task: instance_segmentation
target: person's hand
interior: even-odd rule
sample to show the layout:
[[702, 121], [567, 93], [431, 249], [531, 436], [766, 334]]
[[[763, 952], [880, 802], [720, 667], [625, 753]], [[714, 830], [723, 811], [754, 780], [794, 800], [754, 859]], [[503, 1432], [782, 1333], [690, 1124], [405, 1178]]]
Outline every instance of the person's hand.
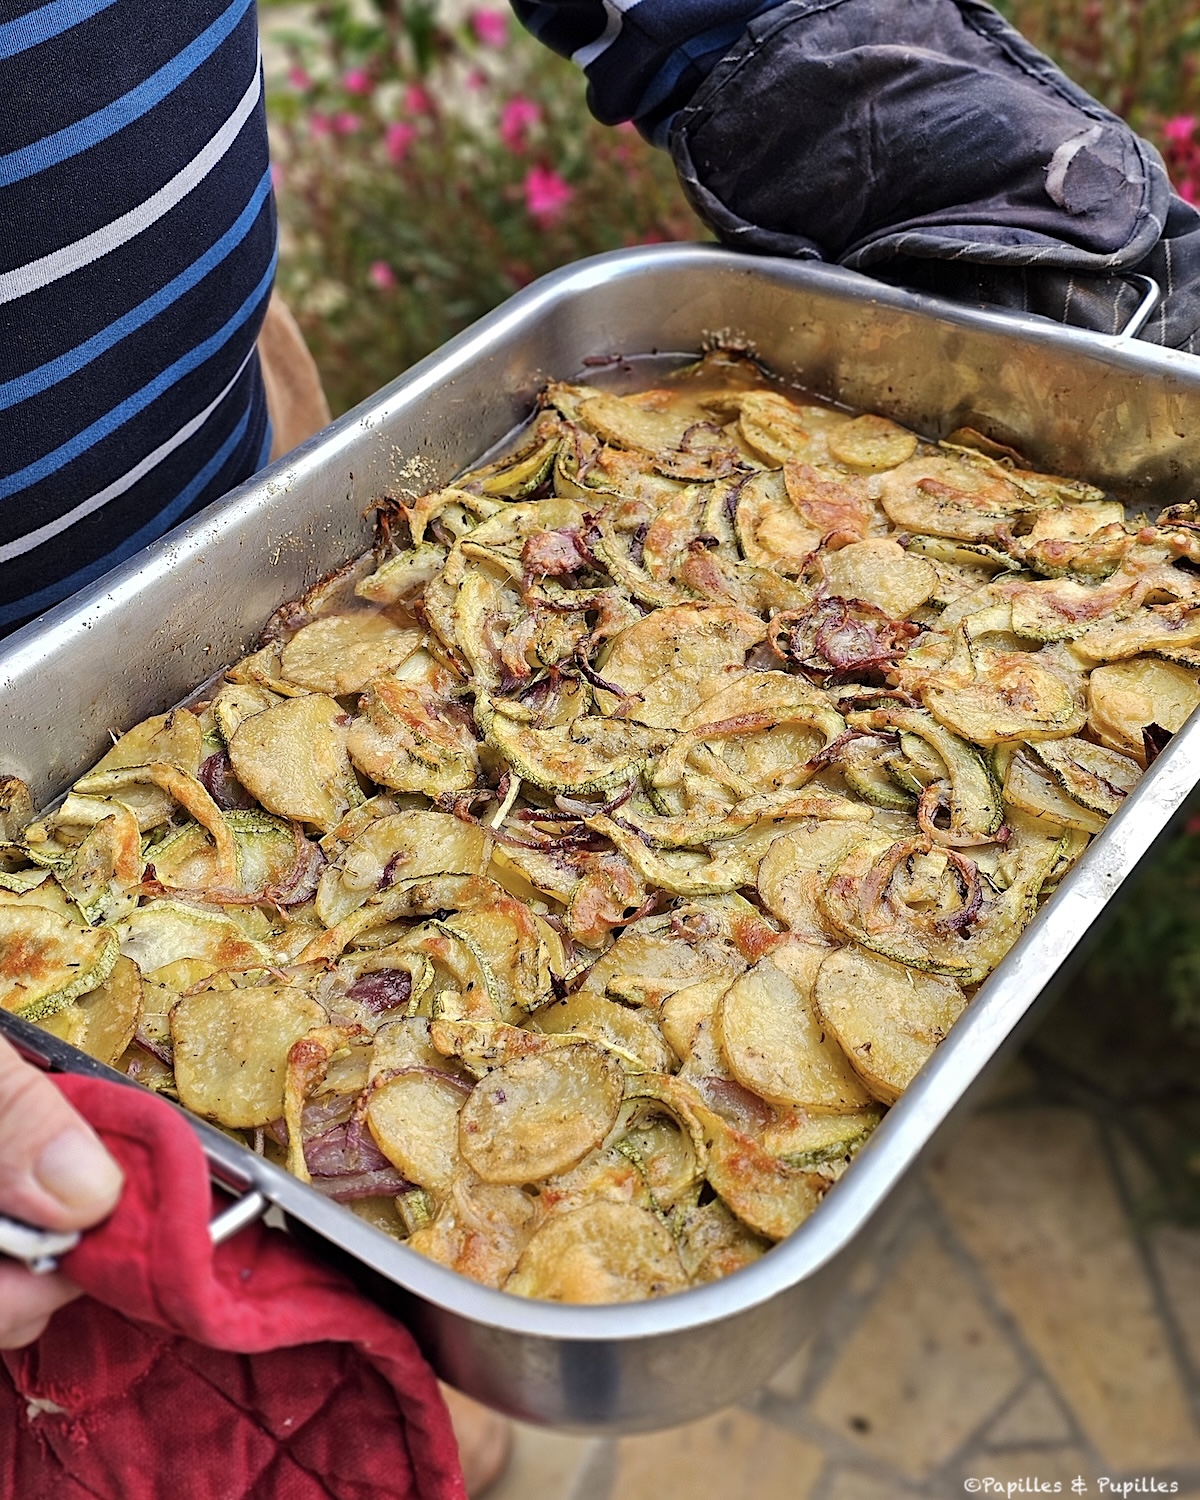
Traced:
[[[50, 1230], [85, 1229], [106, 1218], [117, 1202], [124, 1181], [120, 1170], [94, 1133], [39, 1070], [23, 1061], [11, 1046], [0, 1039], [0, 1212]], [[0, 1258], [0, 1348], [19, 1348], [38, 1339], [53, 1312], [79, 1294], [77, 1288], [62, 1274], [35, 1276], [19, 1264]]]

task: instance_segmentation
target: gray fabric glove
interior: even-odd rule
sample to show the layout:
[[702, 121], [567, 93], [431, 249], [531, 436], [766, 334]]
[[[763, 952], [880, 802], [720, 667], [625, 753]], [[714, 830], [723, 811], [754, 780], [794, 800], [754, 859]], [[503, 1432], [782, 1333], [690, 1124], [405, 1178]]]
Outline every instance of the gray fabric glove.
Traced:
[[1145, 294], [1131, 272], [1152, 276], [1165, 297], [1141, 337], [1200, 353], [1200, 214], [1172, 192], [1159, 152], [1064, 75], [982, 0], [785, 0], [751, 25], [675, 119], [669, 145], [685, 190], [700, 216], [726, 244], [763, 253], [833, 261], [884, 280], [969, 301], [1017, 308], [1108, 333], [1120, 331]]

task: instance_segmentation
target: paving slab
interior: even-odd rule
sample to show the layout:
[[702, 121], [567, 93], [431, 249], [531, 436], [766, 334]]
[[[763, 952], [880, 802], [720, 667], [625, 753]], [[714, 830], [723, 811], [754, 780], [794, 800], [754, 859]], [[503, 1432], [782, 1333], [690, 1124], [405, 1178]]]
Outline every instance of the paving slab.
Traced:
[[1015, 1392], [1025, 1373], [1020, 1360], [963, 1270], [927, 1229], [919, 1229], [895, 1271], [844, 1344], [812, 1404], [813, 1414], [825, 1425], [914, 1482], [925, 1478], [941, 1465]]
[[1018, 1495], [1022, 1496], [1083, 1494], [1096, 1497], [1102, 1494], [1099, 1485], [1100, 1471], [1094, 1458], [1081, 1448], [1069, 1444], [1053, 1448], [1016, 1449], [966, 1459], [959, 1467], [959, 1483], [951, 1487], [961, 1493], [973, 1493], [984, 1496]]
[[744, 1500], [807, 1500], [825, 1464], [821, 1448], [746, 1411], [731, 1409], [710, 1418], [659, 1434], [620, 1439], [616, 1444], [616, 1461], [611, 1493], [615, 1500]]
[[1038, 1379], [1021, 1393], [988, 1430], [984, 1440], [988, 1448], [1019, 1448], [1034, 1444], [1062, 1444], [1072, 1437], [1069, 1422], [1060, 1404], [1047, 1384]]
[[948, 1216], [1109, 1469], [1123, 1473], [1148, 1472], [1200, 1462], [1200, 1442], [1169, 1335], [1159, 1315], [1151, 1283], [1130, 1232], [1094, 1122], [1079, 1111], [1044, 1107], [984, 1114], [967, 1124], [954, 1148], [932, 1169], [931, 1180]]
[[1156, 1265], [1166, 1293], [1174, 1321], [1193, 1366], [1193, 1373], [1200, 1372], [1200, 1229], [1164, 1226], [1152, 1232], [1150, 1241]]
[[488, 1500], [569, 1500], [576, 1481], [599, 1440], [554, 1433], [521, 1423], [514, 1423], [514, 1446], [510, 1463], [501, 1480], [488, 1493]]
[[904, 1500], [906, 1496], [915, 1498], [915, 1491], [899, 1487], [895, 1480], [884, 1480], [874, 1475], [855, 1469], [842, 1469], [834, 1473], [820, 1500]]

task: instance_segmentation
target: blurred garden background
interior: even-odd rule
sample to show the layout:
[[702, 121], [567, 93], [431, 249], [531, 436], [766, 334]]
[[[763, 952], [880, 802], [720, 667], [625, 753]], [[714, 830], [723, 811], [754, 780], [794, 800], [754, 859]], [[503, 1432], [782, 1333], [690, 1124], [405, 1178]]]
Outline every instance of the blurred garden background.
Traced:
[[[668, 157], [646, 145], [632, 128], [608, 129], [591, 120], [580, 73], [531, 39], [502, 4], [477, 9], [461, 0], [260, 0], [281, 236], [279, 283], [316, 357], [335, 414], [344, 411], [534, 278], [580, 257], [628, 245], [705, 236], [678, 189]], [[1144, 1221], [1200, 1222], [1200, 820], [1194, 820], [1161, 853], [1065, 997], [1025, 1050], [1040, 1097], [1087, 1108], [1146, 1165], [1133, 1210]], [[999, 9], [1072, 76], [1159, 147], [1182, 196], [1200, 204], [1200, 0], [999, 0]]]
[[[581, 74], [527, 36], [503, 3], [472, 9], [468, 0], [260, 0], [281, 232], [280, 285], [317, 359], [335, 414], [345, 410], [531, 280], [573, 259], [627, 245], [704, 237], [704, 230], [686, 206], [665, 153], [650, 148], [632, 127], [606, 128], [590, 118]], [[1200, 77], [1200, 0], [1000, 0], [999, 8], [1072, 76], [1162, 149], [1183, 196], [1200, 198]]]

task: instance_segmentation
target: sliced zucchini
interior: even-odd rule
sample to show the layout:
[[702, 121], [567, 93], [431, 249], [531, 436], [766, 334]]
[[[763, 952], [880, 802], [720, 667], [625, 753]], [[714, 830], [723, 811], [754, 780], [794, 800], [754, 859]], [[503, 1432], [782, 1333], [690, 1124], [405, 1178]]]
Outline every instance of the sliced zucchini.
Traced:
[[1147, 653], [1200, 647], [1200, 610], [1172, 604], [1158, 607], [1145, 607], [1122, 619], [1103, 621], [1092, 625], [1075, 639], [1075, 649], [1091, 660], [1106, 662], [1123, 660]]
[[901, 875], [915, 877], [912, 861], [928, 845], [922, 840], [903, 840], [882, 853], [870, 843], [851, 850], [831, 876], [819, 898], [822, 912], [838, 931], [863, 947], [914, 969], [950, 976], [965, 986], [980, 982], [999, 963], [1036, 911], [1038, 895], [1061, 855], [1063, 837], [1034, 840], [1019, 849], [1010, 885], [995, 898], [974, 900], [972, 863], [953, 855], [955, 875], [946, 879], [959, 888], [957, 900], [942, 885], [919, 891], [921, 901], [908, 906], [893, 887]]
[[109, 1066], [115, 1066], [132, 1041], [142, 1015], [143, 986], [137, 966], [129, 959], [118, 957], [107, 980], [97, 988], [79, 996], [65, 1007], [42, 1016], [38, 1023], [46, 1030]]
[[1066, 682], [1025, 653], [989, 652], [972, 683], [929, 682], [922, 686], [921, 697], [926, 706], [940, 722], [977, 746], [988, 746], [1007, 741], [1026, 741], [1059, 738], [1076, 733], [1086, 721], [1086, 713]]
[[651, 756], [667, 746], [672, 735], [640, 724], [583, 714], [565, 726], [539, 730], [510, 714], [509, 704], [482, 694], [476, 700], [476, 716], [487, 742], [523, 780], [557, 794], [576, 796], [599, 795], [613, 791], [638, 775]]
[[852, 713], [847, 720], [853, 727], [867, 730], [894, 729], [909, 733], [924, 741], [943, 762], [950, 782], [951, 829], [953, 833], [979, 837], [994, 834], [1003, 822], [1003, 809], [998, 789], [990, 774], [986, 761], [976, 745], [950, 730], [931, 713], [895, 705]]
[[1082, 807], [1109, 816], [1119, 810], [1125, 798], [1136, 787], [1141, 775], [1141, 767], [1129, 757], [1077, 737], [1030, 743], [1029, 750], [1053, 775], [1065, 793]]
[[360, 702], [360, 712], [351, 725], [346, 740], [347, 756], [374, 782], [398, 791], [421, 793], [432, 798], [474, 786], [479, 778], [479, 747], [471, 723], [462, 710], [427, 688], [385, 676], [375, 680]]
[[0, 1006], [34, 1022], [66, 1008], [73, 1000], [102, 986], [114, 969], [120, 950], [117, 933], [109, 927], [85, 928], [42, 905], [1, 904], [0, 909]]
[[986, 542], [994, 538], [1002, 526], [1011, 526], [1016, 519], [1042, 508], [1048, 502], [1035, 499], [1004, 476], [950, 458], [927, 456], [914, 458], [884, 474], [879, 482], [880, 501], [889, 518], [903, 530], [973, 542]]
[[419, 546], [404, 550], [388, 558], [368, 577], [357, 584], [355, 590], [357, 596], [377, 605], [386, 606], [408, 601], [414, 598], [440, 573], [446, 562], [447, 547], [431, 543], [423, 543]]
[[1033, 816], [1065, 828], [1074, 828], [1089, 834], [1096, 834], [1104, 828], [1106, 817], [1084, 807], [1067, 795], [1057, 780], [1019, 751], [1008, 764], [1004, 786], [1004, 797], [1007, 804]]

